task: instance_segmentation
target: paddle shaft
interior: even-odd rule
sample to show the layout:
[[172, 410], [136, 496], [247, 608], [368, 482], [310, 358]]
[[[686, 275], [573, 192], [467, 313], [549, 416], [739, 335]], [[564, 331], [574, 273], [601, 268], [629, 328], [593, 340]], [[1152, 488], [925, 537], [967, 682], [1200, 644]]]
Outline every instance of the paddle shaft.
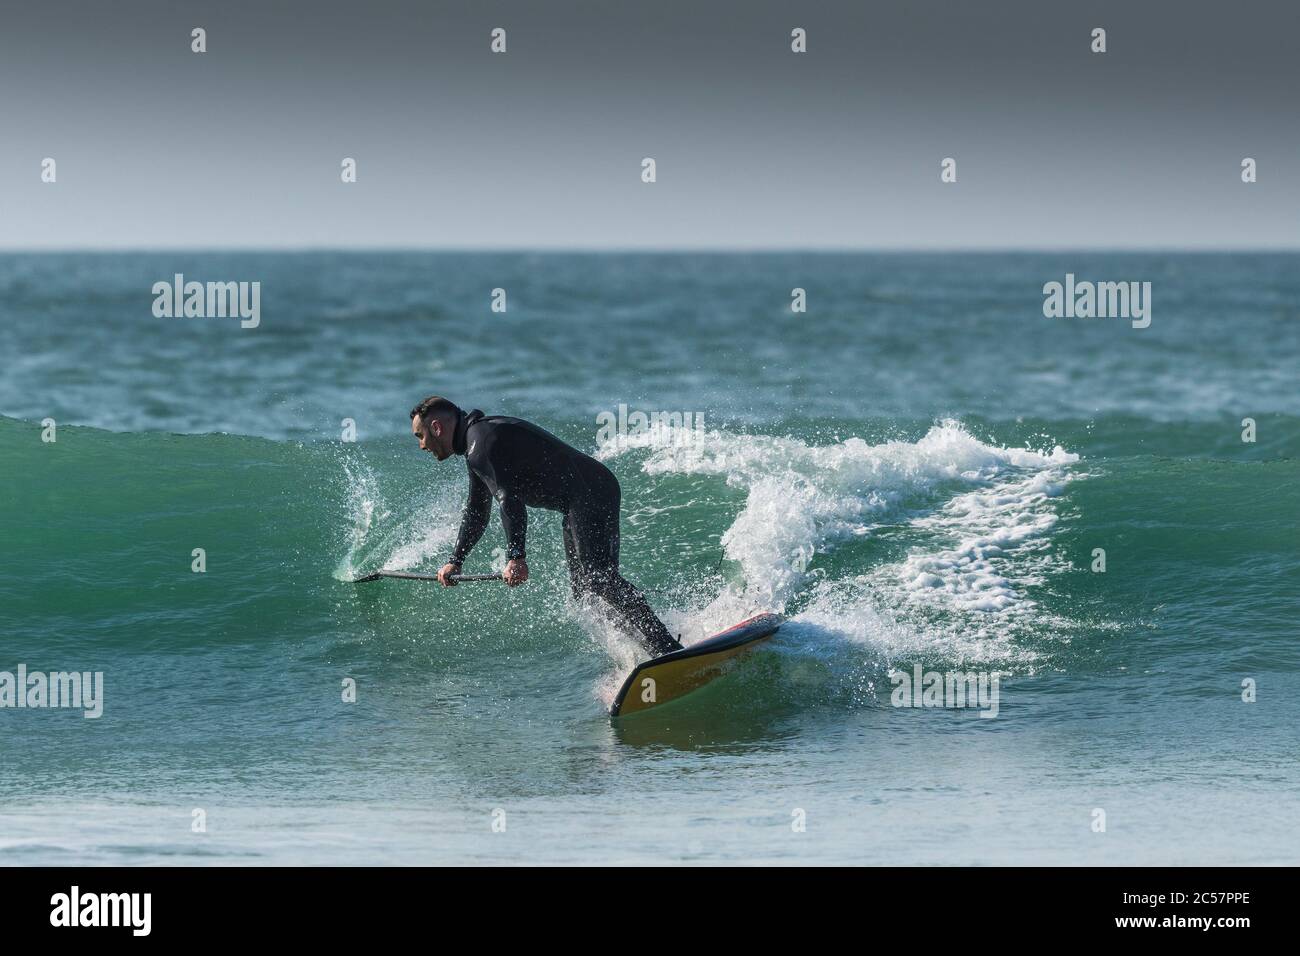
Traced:
[[[386, 578], [423, 581], [438, 581], [437, 575], [432, 575], [395, 571], [379, 571], [356, 579], [351, 583], [364, 583]], [[453, 582], [504, 581], [501, 574], [489, 574], [462, 574], [449, 576]]]

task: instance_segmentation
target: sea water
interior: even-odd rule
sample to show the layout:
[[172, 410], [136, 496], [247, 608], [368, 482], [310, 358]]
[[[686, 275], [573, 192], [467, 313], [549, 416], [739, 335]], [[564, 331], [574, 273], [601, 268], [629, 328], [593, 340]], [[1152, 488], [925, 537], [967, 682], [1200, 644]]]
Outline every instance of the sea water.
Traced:
[[[1300, 257], [1293, 255], [134, 253], [0, 256], [0, 672], [103, 674], [99, 717], [67, 706], [0, 707], [0, 863], [1297, 863], [1300, 573]], [[658, 713], [611, 723], [606, 708], [641, 649], [568, 594], [558, 515], [531, 513], [526, 587], [345, 581], [378, 568], [435, 570], [449, 554], [467, 485], [463, 462], [418, 453], [406, 412], [428, 393], [534, 421], [609, 464], [623, 485], [622, 567], [687, 644], [761, 610], [789, 616], [779, 635], [711, 687]], [[1150, 282], [1149, 322], [1044, 315], [1044, 285], [1065, 277]], [[260, 282], [260, 318], [154, 315], [152, 286], [179, 274], [199, 282]], [[997, 674], [997, 716], [972, 707], [898, 705], [903, 674]], [[496, 518], [465, 571], [499, 567], [502, 538]]]

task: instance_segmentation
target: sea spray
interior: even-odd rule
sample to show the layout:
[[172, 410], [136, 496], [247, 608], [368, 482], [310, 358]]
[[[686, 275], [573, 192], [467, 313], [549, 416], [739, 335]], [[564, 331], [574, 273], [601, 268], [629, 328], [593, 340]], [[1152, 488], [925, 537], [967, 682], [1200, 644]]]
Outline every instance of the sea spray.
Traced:
[[873, 526], [919, 508], [928, 515], [966, 500], [972, 508], [981, 498], [962, 499], [968, 488], [987, 489], [1005, 498], [999, 507], [985, 507], [987, 548], [1008, 547], [1015, 538], [1048, 531], [1054, 519], [1049, 515], [1038, 515], [1027, 525], [1026, 509], [1039, 507], [1067, 478], [1065, 469], [1079, 459], [1058, 446], [1049, 452], [991, 446], [975, 438], [959, 422], [947, 421], [934, 425], [918, 442], [890, 441], [875, 445], [856, 437], [831, 445], [816, 446], [794, 438], [709, 432], [702, 454], [683, 455], [679, 446], [646, 436], [629, 435], [623, 447], [610, 450], [609, 458], [640, 444], [653, 450], [641, 466], [648, 475], [681, 472], [718, 475], [746, 492], [746, 503], [721, 539], [727, 558], [739, 565], [742, 573], [741, 590], [745, 599], [783, 610], [806, 581], [817, 559], [847, 540], [869, 534]]

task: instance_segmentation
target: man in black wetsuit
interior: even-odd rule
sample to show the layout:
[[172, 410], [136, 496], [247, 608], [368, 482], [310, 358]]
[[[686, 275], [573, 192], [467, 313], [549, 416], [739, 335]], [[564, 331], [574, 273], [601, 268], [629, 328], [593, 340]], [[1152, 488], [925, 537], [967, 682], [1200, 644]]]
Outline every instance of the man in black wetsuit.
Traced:
[[411, 410], [412, 430], [421, 448], [442, 461], [454, 454], [465, 456], [471, 484], [454, 552], [437, 577], [444, 586], [455, 585], [448, 577], [460, 573], [462, 562], [482, 536], [490, 516], [492, 497], [498, 499], [507, 545], [504, 579], [511, 588], [528, 579], [525, 544], [528, 506], [563, 512], [563, 535], [572, 591], [576, 599], [590, 592], [608, 604], [621, 624], [640, 638], [653, 655], [659, 656], [682, 648], [651, 609], [642, 593], [619, 573], [619, 525], [621, 492], [617, 479], [607, 467], [530, 422], [506, 416], [485, 416], [479, 409], [467, 413], [445, 398], [431, 395]]

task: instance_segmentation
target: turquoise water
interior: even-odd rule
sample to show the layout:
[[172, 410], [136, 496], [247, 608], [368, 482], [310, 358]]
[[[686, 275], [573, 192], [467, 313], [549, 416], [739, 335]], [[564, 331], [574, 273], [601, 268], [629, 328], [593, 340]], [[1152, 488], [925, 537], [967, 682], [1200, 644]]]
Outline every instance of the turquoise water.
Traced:
[[[1296, 863], [1299, 581], [1300, 257], [1176, 255], [674, 255], [190, 254], [0, 256], [0, 356], [0, 670], [104, 672], [104, 716], [89, 721], [76, 709], [0, 709], [0, 863], [432, 863], [443, 862]], [[513, 592], [489, 583], [448, 590], [410, 582], [344, 583], [364, 570], [437, 567], [450, 548], [465, 487], [464, 465], [417, 454], [405, 412], [433, 390], [477, 408], [527, 417], [605, 459], [624, 485], [624, 568], [688, 644], [761, 609], [790, 616], [776, 638], [721, 681], [659, 714], [611, 723], [605, 708], [640, 652], [592, 609], [569, 603], [557, 515], [530, 515], [531, 583]], [[1041, 286], [1064, 276], [1153, 282], [1152, 324], [1043, 318]], [[154, 318], [150, 287], [178, 272], [197, 280], [261, 280], [261, 321]], [[1001, 672], [1000, 711], [892, 707], [890, 675], [914, 667]], [[661, 430], [598, 446], [598, 416], [620, 407], [701, 415], [699, 431]], [[502, 535], [495, 520], [466, 570], [489, 570]], [[807, 289], [809, 313], [789, 313], [793, 287]], [[509, 295], [505, 315], [488, 308], [496, 287]], [[193, 549], [206, 549], [207, 572], [191, 572]], [[343, 419], [356, 422], [357, 442], [340, 441]], [[56, 442], [40, 440], [46, 417], [58, 422]], [[1106, 549], [1106, 573], [1092, 572], [1094, 548]]]

